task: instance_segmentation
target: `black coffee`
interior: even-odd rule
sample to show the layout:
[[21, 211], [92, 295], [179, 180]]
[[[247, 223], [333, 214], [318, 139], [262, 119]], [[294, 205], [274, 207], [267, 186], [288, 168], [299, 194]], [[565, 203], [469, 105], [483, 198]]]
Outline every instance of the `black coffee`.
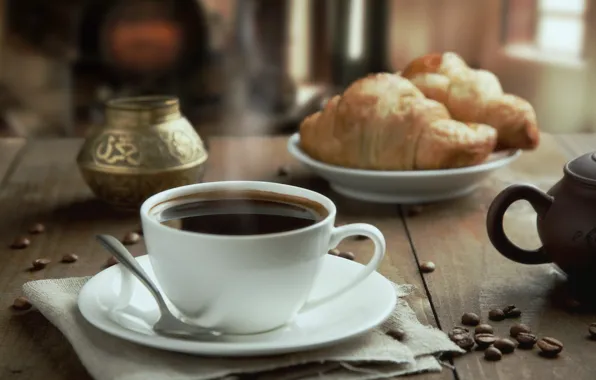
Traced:
[[217, 193], [201, 194], [174, 204], [177, 200], [166, 202], [155, 215], [159, 222], [170, 227], [186, 231], [219, 235], [254, 235], [284, 232], [302, 228], [315, 224], [326, 216], [326, 210], [320, 205], [307, 199], [260, 192], [244, 192], [240, 193], [226, 193], [218, 200]]

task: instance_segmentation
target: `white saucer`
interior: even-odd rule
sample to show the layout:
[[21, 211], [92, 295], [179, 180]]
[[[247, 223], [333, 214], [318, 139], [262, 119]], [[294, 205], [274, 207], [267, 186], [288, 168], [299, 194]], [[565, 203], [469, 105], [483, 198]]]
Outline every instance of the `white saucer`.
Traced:
[[[267, 333], [239, 336], [226, 336], [213, 341], [191, 341], [159, 336], [154, 333], [150, 327], [159, 317], [157, 305], [146, 289], [120, 265], [116, 265], [99, 273], [86, 283], [80, 293], [78, 301], [79, 308], [85, 319], [98, 328], [117, 337], [140, 344], [166, 350], [209, 356], [250, 356], [279, 354], [317, 348], [334, 344], [360, 335], [376, 327], [386, 320], [395, 308], [396, 296], [393, 285], [378, 272], [374, 272], [358, 286], [330, 303], [297, 316], [293, 322], [282, 328]], [[361, 264], [327, 254], [320, 276], [313, 289], [313, 296], [326, 294], [352, 279], [362, 268]], [[150, 276], [154, 277], [148, 257], [143, 256], [136, 259]], [[131, 294], [120, 296], [121, 285], [123, 279], [131, 285]]]
[[440, 201], [461, 197], [469, 194], [481, 185], [482, 181], [496, 170], [510, 164], [521, 155], [521, 150], [504, 151], [491, 154], [485, 163], [469, 167], [440, 170], [394, 171], [386, 171], [366, 170], [346, 168], [328, 164], [313, 159], [300, 149], [300, 137], [298, 132], [290, 137], [287, 147], [292, 155], [315, 173], [328, 181], [333, 190], [347, 197], [370, 202], [408, 204], [424, 203]]

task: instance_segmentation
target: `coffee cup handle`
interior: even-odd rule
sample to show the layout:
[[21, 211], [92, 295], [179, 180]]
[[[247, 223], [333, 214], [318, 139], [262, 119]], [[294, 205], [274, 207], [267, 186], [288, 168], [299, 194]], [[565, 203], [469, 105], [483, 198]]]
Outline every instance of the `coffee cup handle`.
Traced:
[[530, 185], [511, 185], [498, 194], [492, 202], [489, 208], [486, 221], [487, 231], [489, 239], [495, 248], [504, 256], [513, 261], [524, 264], [543, 264], [552, 262], [542, 246], [535, 250], [526, 250], [519, 247], [509, 240], [504, 230], [503, 223], [504, 214], [513, 203], [519, 200], [524, 200], [528, 201], [537, 214], [539, 218], [543, 218], [553, 202], [553, 197]]
[[374, 251], [373, 256], [368, 263], [353, 280], [346, 285], [328, 294], [318, 298], [308, 300], [300, 310], [299, 312], [305, 312], [322, 305], [334, 299], [360, 284], [364, 280], [373, 272], [377, 269], [385, 254], [386, 248], [385, 238], [379, 229], [371, 225], [363, 223], [356, 223], [334, 228], [330, 238], [329, 249], [337, 247], [341, 240], [351, 236], [360, 235], [366, 236], [372, 240], [374, 244]]

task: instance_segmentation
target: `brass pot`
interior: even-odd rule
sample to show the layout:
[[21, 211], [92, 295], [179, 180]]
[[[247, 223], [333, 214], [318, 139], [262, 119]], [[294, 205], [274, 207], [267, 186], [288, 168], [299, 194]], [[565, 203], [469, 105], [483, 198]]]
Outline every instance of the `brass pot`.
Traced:
[[105, 125], [93, 128], [80, 150], [77, 161], [81, 173], [86, 182], [97, 197], [119, 208], [137, 209], [144, 200], [154, 194], [167, 189], [202, 181], [206, 161], [208, 156], [203, 141], [186, 118], [181, 115], [178, 98], [163, 96], [148, 96], [116, 99], [107, 102]]

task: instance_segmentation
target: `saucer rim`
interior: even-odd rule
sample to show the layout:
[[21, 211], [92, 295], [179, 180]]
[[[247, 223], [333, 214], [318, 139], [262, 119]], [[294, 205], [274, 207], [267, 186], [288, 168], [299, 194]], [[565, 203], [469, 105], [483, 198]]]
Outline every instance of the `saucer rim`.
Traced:
[[[385, 292], [392, 294], [381, 313], [380, 309], [369, 322], [340, 336], [315, 339], [314, 335], [312, 340], [293, 343], [291, 340], [281, 345], [276, 341], [258, 342], [210, 342], [192, 341], [157, 335], [147, 335], [127, 328], [110, 319], [107, 315], [110, 312], [98, 304], [96, 288], [102, 289], [96, 285], [115, 277], [117, 269], [122, 268], [121, 264], [117, 264], [100, 272], [87, 281], [82, 288], [77, 299], [77, 306], [84, 319], [94, 327], [108, 334], [123, 340], [145, 346], [167, 351], [210, 357], [250, 357], [268, 355], [279, 355], [317, 349], [334, 345], [362, 336], [385, 322], [393, 312], [397, 304], [397, 295], [393, 284], [385, 277], [375, 270], [365, 281], [370, 281], [373, 276], [379, 281], [379, 287], [383, 287]], [[341, 260], [344, 264], [363, 266], [359, 263], [330, 255], [326, 255], [324, 260]], [[148, 255], [143, 255], [136, 258], [142, 264], [145, 260], [151, 266]], [[98, 315], [91, 311], [99, 311]]]

